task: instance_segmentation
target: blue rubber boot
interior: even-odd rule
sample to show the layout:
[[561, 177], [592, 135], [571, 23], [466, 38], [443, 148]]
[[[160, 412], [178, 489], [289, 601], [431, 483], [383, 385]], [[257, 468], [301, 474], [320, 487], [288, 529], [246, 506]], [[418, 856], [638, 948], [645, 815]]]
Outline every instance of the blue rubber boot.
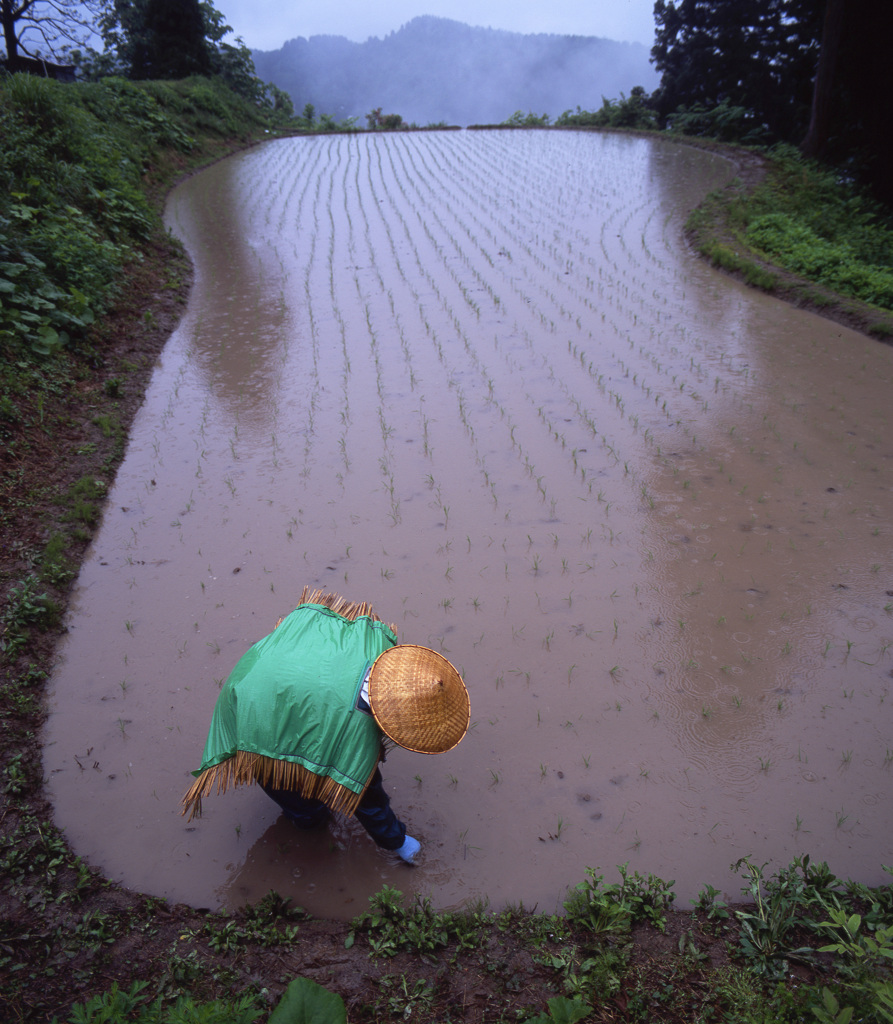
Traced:
[[414, 864], [416, 856], [421, 848], [421, 844], [417, 840], [407, 834], [403, 845], [395, 851], [402, 860], [409, 864]]

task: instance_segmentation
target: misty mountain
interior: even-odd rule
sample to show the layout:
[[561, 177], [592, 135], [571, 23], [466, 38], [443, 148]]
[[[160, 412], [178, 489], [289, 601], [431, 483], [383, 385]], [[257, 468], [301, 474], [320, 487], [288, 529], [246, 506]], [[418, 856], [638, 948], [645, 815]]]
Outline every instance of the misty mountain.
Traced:
[[446, 19], [423, 15], [384, 37], [356, 43], [342, 37], [326, 35], [292, 39], [275, 51], [253, 51], [257, 76], [289, 93], [299, 113], [306, 103], [337, 118], [360, 117], [377, 107], [420, 125], [442, 122], [461, 125], [502, 122], [518, 110], [555, 117], [567, 109], [601, 107], [603, 97], [615, 99], [639, 84], [651, 93], [660, 79], [649, 63], [649, 49], [641, 44], [622, 43], [596, 37], [517, 33], [470, 26]]

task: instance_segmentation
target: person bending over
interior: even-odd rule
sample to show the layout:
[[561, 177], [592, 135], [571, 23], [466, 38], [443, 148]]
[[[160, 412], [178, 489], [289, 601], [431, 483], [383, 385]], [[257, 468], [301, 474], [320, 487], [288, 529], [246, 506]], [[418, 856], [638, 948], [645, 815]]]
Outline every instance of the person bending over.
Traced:
[[377, 844], [412, 864], [421, 848], [391, 808], [378, 765], [391, 743], [416, 752], [432, 754], [451, 750], [464, 736], [470, 721], [470, 699], [461, 676], [445, 657], [428, 648], [397, 642], [396, 630], [373, 614], [370, 605], [349, 602], [335, 594], [304, 588], [297, 608], [243, 655], [229, 676], [217, 700], [197, 777], [183, 799], [183, 815], [200, 816], [203, 796], [242, 784], [257, 783], [281, 808], [287, 817], [302, 829], [322, 826], [333, 812], [356, 817]]

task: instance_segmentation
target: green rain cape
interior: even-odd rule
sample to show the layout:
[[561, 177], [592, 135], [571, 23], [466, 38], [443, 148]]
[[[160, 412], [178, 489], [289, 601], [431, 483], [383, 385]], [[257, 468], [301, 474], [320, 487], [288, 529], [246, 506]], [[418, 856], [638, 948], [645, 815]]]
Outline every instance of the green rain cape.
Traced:
[[382, 733], [372, 715], [356, 706], [365, 676], [377, 656], [397, 643], [395, 630], [374, 616], [369, 605], [349, 603], [337, 595], [304, 589], [299, 606], [275, 627], [273, 632], [250, 648], [234, 667], [217, 700], [197, 778], [183, 799], [183, 814], [201, 815], [201, 797], [252, 781], [294, 791], [305, 797], [318, 799], [337, 812], [353, 814], [380, 760]]

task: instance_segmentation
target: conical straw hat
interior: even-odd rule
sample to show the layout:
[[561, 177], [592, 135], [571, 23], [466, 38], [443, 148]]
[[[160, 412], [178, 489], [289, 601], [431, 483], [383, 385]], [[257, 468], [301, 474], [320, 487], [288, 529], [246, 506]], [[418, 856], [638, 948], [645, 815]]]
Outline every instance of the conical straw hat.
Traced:
[[386, 649], [375, 661], [369, 676], [369, 701], [374, 717], [385, 735], [398, 745], [415, 752], [435, 754], [447, 751], [456, 746], [466, 733], [470, 718], [470, 702], [468, 693], [460, 674], [447, 659], [429, 648], [405, 644]]

